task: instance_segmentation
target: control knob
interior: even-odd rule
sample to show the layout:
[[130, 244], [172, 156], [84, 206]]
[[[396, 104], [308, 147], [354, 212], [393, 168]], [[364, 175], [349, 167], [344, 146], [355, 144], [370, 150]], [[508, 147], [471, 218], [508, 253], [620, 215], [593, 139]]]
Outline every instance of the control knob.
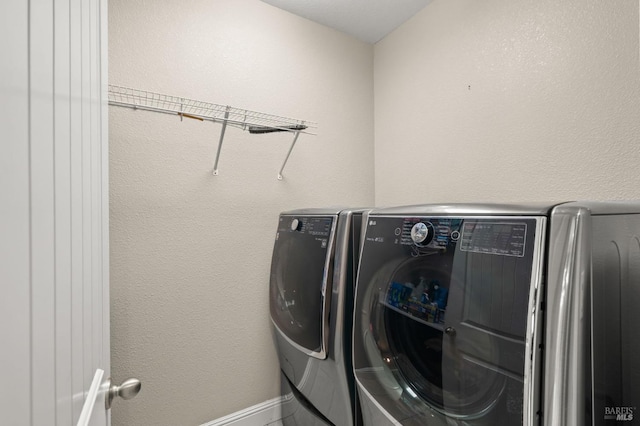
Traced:
[[433, 238], [433, 225], [429, 222], [418, 222], [412, 227], [411, 232], [411, 238], [414, 243], [421, 246], [426, 246]]
[[295, 218], [294, 218], [291, 223], [291, 230], [294, 231], [300, 231], [302, 228], [302, 223], [299, 219]]

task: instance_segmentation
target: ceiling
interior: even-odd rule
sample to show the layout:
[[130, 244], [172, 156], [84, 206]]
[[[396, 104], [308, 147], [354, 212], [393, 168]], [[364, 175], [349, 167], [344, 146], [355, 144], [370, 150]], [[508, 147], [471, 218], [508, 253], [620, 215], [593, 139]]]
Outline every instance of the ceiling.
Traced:
[[267, 3], [297, 15], [349, 34], [367, 43], [376, 43], [414, 15], [433, 0], [261, 0]]

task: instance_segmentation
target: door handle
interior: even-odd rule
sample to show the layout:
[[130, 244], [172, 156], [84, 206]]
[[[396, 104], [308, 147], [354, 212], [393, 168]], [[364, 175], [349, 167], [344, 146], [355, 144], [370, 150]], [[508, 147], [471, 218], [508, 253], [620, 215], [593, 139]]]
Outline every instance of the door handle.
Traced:
[[111, 384], [111, 378], [107, 379], [108, 389], [108, 393], [105, 399], [105, 406], [107, 410], [110, 409], [114, 398], [119, 397], [125, 400], [128, 400], [133, 398], [140, 392], [141, 388], [141, 381], [135, 378], [126, 379], [120, 386]]

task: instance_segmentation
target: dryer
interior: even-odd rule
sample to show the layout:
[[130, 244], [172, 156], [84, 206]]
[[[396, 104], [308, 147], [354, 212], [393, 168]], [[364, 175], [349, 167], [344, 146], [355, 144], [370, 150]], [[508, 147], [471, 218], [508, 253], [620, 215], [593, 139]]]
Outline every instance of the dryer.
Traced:
[[616, 420], [632, 419], [640, 402], [640, 361], [636, 355], [640, 349], [640, 319], [634, 314], [640, 304], [640, 203], [584, 203], [524, 205], [448, 205], [414, 206], [375, 210], [365, 216], [366, 228], [359, 269], [354, 316], [354, 369], [365, 425], [517, 425], [574, 426], [615, 424]]
[[[351, 426], [359, 422], [359, 411], [353, 375], [351, 341], [355, 276], [360, 247], [363, 210], [345, 209], [308, 209], [280, 213], [272, 258], [270, 284], [270, 311], [283, 382], [283, 394], [288, 398], [283, 421], [290, 424], [326, 424], [340, 426]], [[297, 417], [288, 413], [297, 412]]]

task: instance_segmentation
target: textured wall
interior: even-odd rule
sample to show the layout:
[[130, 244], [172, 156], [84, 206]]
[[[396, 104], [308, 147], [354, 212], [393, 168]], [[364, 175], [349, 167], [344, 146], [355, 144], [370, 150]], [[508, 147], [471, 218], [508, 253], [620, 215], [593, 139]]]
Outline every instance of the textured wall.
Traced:
[[373, 201], [373, 47], [255, 0], [176, 0], [152, 1], [110, 0], [109, 21], [109, 83], [150, 90], [319, 122], [319, 136], [301, 135], [280, 182], [275, 178], [293, 138], [288, 134], [254, 135], [228, 127], [219, 164], [220, 176], [210, 175], [221, 125], [114, 107], [110, 109], [112, 372], [117, 382], [133, 375], [143, 380], [143, 390], [134, 401], [114, 403], [113, 425], [197, 425], [277, 396], [279, 389], [278, 367], [270, 332], [267, 291], [271, 250], [279, 211], [292, 208], [334, 205], [370, 205]]
[[638, 51], [638, 0], [575, 0], [563, 1], [485, 0], [438, 0], [429, 5], [408, 22], [375, 46], [374, 76], [375, 110], [376, 203], [380, 205], [456, 201], [530, 201], [535, 200], [640, 198], [640, 174], [636, 171], [640, 158], [640, 104]]

